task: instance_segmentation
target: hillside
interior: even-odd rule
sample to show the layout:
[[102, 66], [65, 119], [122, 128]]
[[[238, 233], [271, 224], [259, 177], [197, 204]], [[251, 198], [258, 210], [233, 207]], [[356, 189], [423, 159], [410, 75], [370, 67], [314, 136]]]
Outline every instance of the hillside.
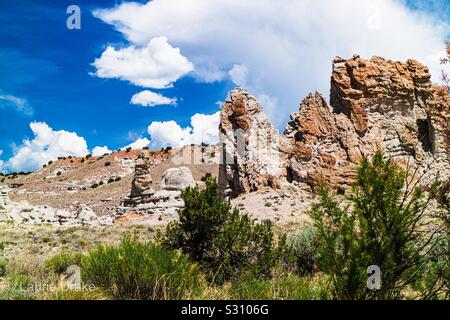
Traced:
[[[99, 215], [114, 214], [116, 209], [130, 193], [134, 172], [135, 162], [140, 152], [148, 153], [153, 160], [152, 172], [154, 187], [157, 188], [162, 175], [168, 168], [182, 166], [174, 163], [179, 154], [185, 152], [193, 152], [201, 147], [190, 147], [164, 152], [154, 152], [146, 150], [117, 151], [103, 156], [84, 158], [75, 157], [56, 160], [37, 171], [26, 175], [8, 176], [0, 185], [14, 187], [9, 193], [10, 199], [15, 202], [26, 201], [33, 205], [43, 205], [63, 209], [71, 209], [79, 203], [86, 204]], [[195, 180], [200, 180], [207, 172], [217, 177], [218, 165], [210, 164], [197, 165], [193, 164], [186, 164], [192, 171]]]

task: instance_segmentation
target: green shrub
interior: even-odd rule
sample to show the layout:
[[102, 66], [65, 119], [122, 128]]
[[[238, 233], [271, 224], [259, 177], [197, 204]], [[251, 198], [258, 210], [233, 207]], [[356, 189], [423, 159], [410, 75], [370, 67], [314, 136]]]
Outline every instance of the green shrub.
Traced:
[[179, 249], [190, 256], [192, 260], [199, 263], [207, 270], [210, 279], [217, 283], [222, 283], [239, 275], [244, 270], [263, 277], [269, 275], [272, 268], [277, 262], [278, 249], [275, 244], [272, 226], [269, 221], [259, 224], [255, 223], [248, 215], [242, 214], [236, 209], [232, 209], [230, 203], [221, 201], [218, 191], [217, 182], [209, 177], [206, 181], [206, 190], [200, 190], [196, 187], [183, 190], [181, 196], [185, 203], [185, 207], [179, 210], [179, 221], [174, 221], [167, 226], [166, 233], [161, 238], [163, 244], [166, 248]]
[[3, 290], [0, 290], [0, 301], [3, 300], [34, 300], [33, 295], [28, 292], [22, 291], [22, 290], [9, 287], [8, 287]]
[[420, 271], [422, 276], [412, 285], [414, 289], [419, 292], [419, 298], [429, 300], [448, 300], [450, 297], [450, 235], [448, 234], [444, 236], [436, 236], [436, 245], [432, 247], [431, 252], [427, 255], [427, 259]]
[[[436, 198], [439, 184], [433, 182], [426, 193], [409, 175], [389, 158], [385, 159], [382, 152], [378, 151], [371, 160], [363, 158], [358, 168], [353, 187], [347, 194], [344, 202], [335, 198], [322, 185], [319, 189], [319, 202], [312, 211], [317, 232], [319, 267], [333, 278], [334, 297], [342, 299], [393, 299], [402, 297], [402, 293], [421, 276], [420, 267], [428, 259], [427, 252], [432, 241], [430, 234], [422, 231], [431, 223], [424, 219], [428, 212], [430, 201]], [[372, 291], [367, 288], [368, 266], [377, 265], [381, 271], [381, 288]]]
[[285, 257], [285, 262], [293, 269], [292, 271], [301, 276], [314, 275], [317, 270], [317, 241], [315, 232], [315, 228], [313, 226], [309, 226], [301, 231], [296, 235], [289, 238], [288, 241], [288, 251]]
[[124, 299], [153, 299], [157, 300], [189, 298], [195, 291], [199, 290], [201, 277], [197, 266], [189, 261], [188, 257], [178, 252], [164, 249], [159, 245], [151, 243], [142, 243], [127, 237], [122, 240], [121, 244], [115, 247], [105, 246], [99, 246], [83, 259], [82, 268], [83, 279], [110, 292], [115, 298]]
[[309, 278], [304, 278], [288, 274], [283, 274], [270, 280], [263, 280], [247, 275], [242, 276], [232, 283], [230, 291], [231, 295], [231, 299], [244, 300], [327, 300], [332, 298], [331, 292], [327, 287], [327, 283], [323, 278], [317, 277], [313, 279]]
[[6, 269], [8, 262], [6, 259], [0, 258], [0, 277], [4, 277], [6, 274]]
[[72, 265], [76, 265], [80, 266], [83, 256], [81, 253], [76, 253], [62, 252], [45, 261], [44, 265], [46, 269], [47, 269], [55, 273], [59, 274], [66, 271], [68, 267]]
[[202, 182], [206, 182], [207, 180], [212, 179], [212, 174], [210, 173], [206, 173], [201, 179]]

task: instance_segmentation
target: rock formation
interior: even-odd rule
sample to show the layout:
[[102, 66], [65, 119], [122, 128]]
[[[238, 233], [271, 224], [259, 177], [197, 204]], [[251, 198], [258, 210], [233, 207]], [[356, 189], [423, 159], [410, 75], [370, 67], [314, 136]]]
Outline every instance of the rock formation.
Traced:
[[221, 112], [220, 130], [221, 142], [223, 150], [219, 175], [219, 182], [228, 194], [235, 195], [244, 192], [254, 191], [266, 186], [278, 187], [278, 177], [283, 174], [283, 169], [280, 146], [284, 146], [284, 141], [263, 112], [260, 104], [244, 90], [239, 88], [231, 91], [229, 99], [223, 105]]
[[289, 152], [287, 166], [287, 180], [301, 182], [314, 188], [322, 175], [325, 180], [334, 183], [344, 183], [348, 182], [350, 168], [345, 150], [340, 147], [340, 143], [337, 137], [338, 129], [335, 122], [335, 118], [323, 96], [316, 92], [310, 94], [301, 102], [300, 111], [291, 114], [291, 121], [286, 127], [285, 132], [285, 136], [289, 139], [291, 148]]
[[[221, 166], [221, 181], [225, 189], [232, 189], [234, 194], [256, 190], [261, 186], [276, 186], [285, 182], [295, 182], [309, 188], [314, 188], [322, 176], [328, 184], [346, 186], [350, 184], [355, 168], [361, 157], [371, 155], [380, 148], [400, 163], [428, 170], [430, 174], [439, 174], [442, 180], [448, 179], [450, 171], [449, 132], [450, 122], [449, 97], [440, 95], [430, 81], [428, 69], [416, 61], [394, 62], [376, 56], [368, 61], [355, 56], [348, 60], [337, 57], [333, 62], [331, 84], [330, 107], [320, 93], [311, 93], [301, 102], [299, 111], [293, 113], [283, 135], [279, 135], [264, 115], [260, 104], [243, 89], [234, 89], [222, 107], [220, 129], [224, 160]], [[264, 153], [262, 157], [253, 156], [263, 150], [276, 150], [276, 152]]]
[[0, 214], [6, 212], [6, 209], [10, 202], [7, 189], [0, 186]]
[[[172, 216], [176, 215], [178, 209], [183, 207], [184, 203], [181, 197], [181, 190], [195, 185], [191, 170], [185, 167], [171, 168], [165, 171], [162, 176], [159, 190], [154, 190], [151, 184], [147, 184], [146, 188], [139, 189], [139, 193], [133, 193], [133, 188], [130, 197], [125, 200], [123, 206], [118, 209], [119, 216], [131, 211], [136, 211], [144, 213]], [[147, 161], [147, 164], [141, 163], [136, 166], [135, 176], [133, 180], [133, 187], [134, 187], [137, 181], [149, 181], [151, 176], [149, 160], [143, 158], [143, 162]], [[142, 182], [140, 186], [144, 185]]]
[[135, 166], [135, 171], [132, 183], [130, 198], [133, 203], [138, 203], [143, 201], [146, 196], [151, 196], [154, 192], [152, 185], [153, 182], [150, 170], [151, 162], [149, 157], [143, 152], [138, 155]]

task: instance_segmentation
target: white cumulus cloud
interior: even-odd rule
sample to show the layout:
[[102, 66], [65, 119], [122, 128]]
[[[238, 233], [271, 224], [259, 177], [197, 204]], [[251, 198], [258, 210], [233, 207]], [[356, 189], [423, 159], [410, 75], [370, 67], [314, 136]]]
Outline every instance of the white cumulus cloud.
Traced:
[[[182, 50], [184, 56], [195, 65], [194, 75], [200, 80], [208, 82], [228, 78], [238, 83], [245, 82], [245, 86], [255, 95], [265, 97], [271, 104], [264, 107], [270, 118], [279, 126], [285, 122], [290, 112], [298, 109], [299, 101], [309, 92], [318, 90], [328, 96], [332, 59], [336, 56], [347, 58], [357, 54], [367, 58], [377, 55], [396, 60], [416, 59], [429, 66], [436, 82], [440, 73], [439, 57], [445, 56], [443, 43], [449, 32], [449, 21], [441, 21], [422, 12], [409, 10], [403, 1], [395, 0], [301, 0], [274, 1], [270, 0], [154, 0], [143, 4], [135, 2], [123, 3], [112, 8], [94, 11], [95, 16], [116, 28], [135, 46], [146, 46], [154, 37], [166, 36], [171, 44]], [[246, 66], [240, 69], [235, 66]]]
[[132, 96], [130, 103], [136, 105], [140, 105], [144, 106], [149, 107], [160, 105], [175, 105], [178, 99], [174, 98], [169, 98], [157, 93], [152, 92], [148, 90], [144, 90], [144, 91], [138, 93]]
[[55, 160], [59, 157], [66, 156], [85, 156], [88, 152], [87, 144], [84, 138], [77, 135], [76, 133], [63, 130], [55, 131], [45, 123], [41, 122], [31, 122], [30, 127], [34, 135], [34, 139], [24, 139], [22, 145], [14, 148], [14, 155], [4, 165], [4, 169], [12, 171], [33, 171], [40, 168], [44, 164], [51, 160]]
[[100, 58], [95, 59], [93, 65], [96, 69], [95, 76], [102, 78], [116, 78], [127, 81], [138, 86], [157, 89], [170, 87], [174, 81], [193, 70], [193, 64], [186, 58], [181, 53], [179, 48], [175, 48], [170, 45], [166, 37], [161, 36], [152, 38], [143, 46], [138, 47], [134, 45], [126, 48], [116, 49], [110, 46], [103, 52]]
[[157, 149], [169, 146], [174, 147], [180, 147], [194, 143], [199, 144], [203, 142], [209, 144], [215, 144], [219, 142], [219, 135], [218, 130], [220, 118], [220, 112], [217, 112], [211, 115], [196, 114], [191, 117], [191, 125], [184, 128], [182, 128], [176, 121], [152, 122], [148, 128], [148, 132], [151, 138], [151, 147]]
[[107, 146], [97, 146], [93, 148], [91, 153], [92, 153], [93, 156], [101, 156], [105, 154], [108, 154], [112, 152]]
[[138, 138], [137, 140], [130, 144], [122, 148], [122, 150], [129, 148], [133, 149], [134, 150], [138, 150], [143, 148], [149, 146], [150, 142], [150, 140], [144, 137], [145, 138]]

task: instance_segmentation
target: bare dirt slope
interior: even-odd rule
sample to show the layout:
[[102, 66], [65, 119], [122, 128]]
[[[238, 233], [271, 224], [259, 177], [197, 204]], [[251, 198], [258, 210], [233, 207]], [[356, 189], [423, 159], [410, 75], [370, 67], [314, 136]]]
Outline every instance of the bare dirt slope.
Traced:
[[[72, 208], [79, 203], [85, 204], [92, 208], [98, 215], [114, 212], [117, 208], [130, 193], [131, 183], [134, 173], [135, 162], [140, 152], [148, 152], [153, 162], [151, 171], [154, 187], [158, 187], [163, 173], [169, 168], [185, 166], [191, 170], [195, 180], [199, 181], [207, 173], [217, 177], [218, 173], [218, 164], [213, 163], [212, 159], [204, 160], [197, 161], [194, 156], [190, 160], [185, 157], [190, 154], [198, 154], [202, 149], [198, 146], [190, 146], [168, 152], [156, 152], [145, 150], [120, 151], [99, 157], [77, 158], [62, 158], [44, 166], [41, 170], [25, 175], [11, 176], [5, 177], [1, 184], [10, 186], [14, 188], [9, 194], [12, 201], [27, 201], [33, 205], [44, 205], [57, 208], [66, 209]], [[0, 177], [1, 182], [4, 177]]]

